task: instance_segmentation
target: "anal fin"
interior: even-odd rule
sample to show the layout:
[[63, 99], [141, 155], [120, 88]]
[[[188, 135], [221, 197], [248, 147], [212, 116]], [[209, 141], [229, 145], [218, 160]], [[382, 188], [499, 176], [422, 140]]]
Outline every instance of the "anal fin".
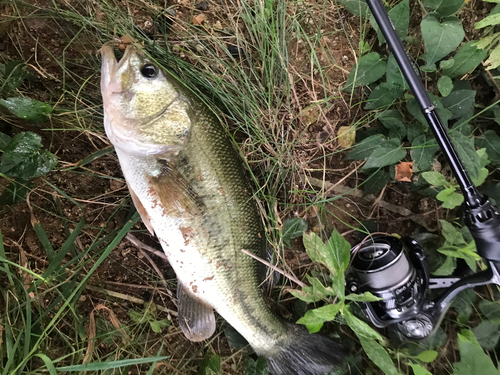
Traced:
[[213, 335], [216, 327], [214, 311], [212, 307], [206, 304], [191, 293], [179, 282], [177, 290], [178, 306], [178, 314], [179, 324], [184, 335], [191, 341], [197, 342], [207, 339]]

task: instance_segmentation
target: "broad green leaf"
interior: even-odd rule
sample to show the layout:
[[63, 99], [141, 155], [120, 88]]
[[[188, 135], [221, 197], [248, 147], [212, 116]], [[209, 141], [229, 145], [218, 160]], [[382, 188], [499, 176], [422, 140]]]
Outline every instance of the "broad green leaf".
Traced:
[[318, 332], [324, 322], [330, 321], [334, 320], [336, 316], [344, 304], [331, 304], [323, 306], [319, 308], [307, 311], [305, 315], [297, 321], [297, 324], [304, 324], [312, 334], [313, 333]]
[[498, 44], [490, 53], [489, 57], [484, 63], [485, 66], [487, 66], [486, 70], [489, 70], [497, 68], [500, 64], [500, 44]]
[[462, 7], [464, 3], [464, 0], [424, 0], [423, 2], [424, 6], [429, 8], [439, 13], [441, 17], [446, 17], [454, 14], [458, 12]]
[[134, 310], [130, 310], [129, 313], [129, 315], [132, 321], [139, 324], [140, 323], [146, 322], [148, 318], [148, 315], [143, 312], [141, 312]]
[[376, 81], [384, 75], [386, 71], [386, 64], [385, 60], [381, 58], [379, 54], [375, 52], [371, 52], [359, 59], [357, 63], [352, 69], [349, 74], [346, 84], [343, 89], [345, 91], [351, 91], [355, 87], [367, 85]]
[[358, 336], [358, 337], [363, 348], [368, 357], [387, 375], [400, 375], [385, 348], [374, 340], [369, 338], [366, 338], [362, 336]]
[[382, 167], [395, 164], [404, 158], [407, 154], [406, 150], [402, 149], [398, 139], [394, 139], [398, 142], [393, 142], [391, 145], [386, 142], [379, 148], [374, 151], [369, 157], [367, 161], [362, 168], [363, 170], [373, 168], [382, 168]]
[[250, 357], [246, 357], [243, 363], [243, 375], [267, 375], [270, 373], [269, 372], [267, 364], [267, 360], [263, 357], [258, 357], [257, 360], [254, 360]]
[[403, 74], [401, 71], [393, 54], [390, 54], [388, 58], [386, 72], [387, 82], [395, 88], [401, 89], [405, 90], [409, 88], [409, 87]]
[[379, 148], [382, 143], [387, 140], [385, 136], [381, 134], [377, 134], [367, 138], [363, 140], [353, 147], [345, 159], [346, 160], [358, 160], [368, 158], [372, 154], [375, 149]]
[[450, 133], [450, 137], [460, 158], [466, 169], [472, 178], [476, 179], [479, 177], [479, 173], [481, 169], [481, 161], [480, 157], [476, 152], [474, 146], [474, 139], [465, 137], [462, 133], [454, 131]]
[[384, 342], [383, 337], [366, 323], [355, 316], [350, 310], [350, 306], [345, 306], [342, 310], [342, 314], [350, 328], [351, 328], [360, 340], [362, 338], [372, 340], [377, 340], [380, 342]]
[[291, 245], [291, 240], [296, 238], [302, 236], [304, 232], [308, 229], [308, 225], [306, 220], [302, 218], [296, 218], [290, 218], [286, 220], [283, 224], [282, 233], [283, 240], [286, 245], [290, 247]]
[[464, 199], [462, 195], [457, 193], [456, 194], [455, 187], [450, 187], [446, 189], [445, 189], [438, 193], [436, 197], [439, 201], [443, 202], [442, 205], [443, 208], [451, 209], [455, 208], [460, 205], [461, 205]]
[[27, 72], [25, 63], [18, 61], [9, 61], [2, 69], [3, 73], [0, 77], [0, 92], [5, 95], [19, 87], [28, 73]]
[[364, 292], [362, 295], [358, 294], [349, 294], [345, 296], [345, 299], [348, 300], [359, 302], [376, 302], [381, 300], [381, 298], [375, 296], [371, 293], [369, 292]]
[[486, 148], [480, 148], [476, 150], [476, 152], [479, 156], [481, 161], [481, 167], [485, 167], [491, 163], [491, 161], [489, 160]]
[[168, 356], [160, 356], [158, 357], [132, 358], [130, 359], [121, 360], [106, 362], [97, 362], [74, 365], [69, 366], [57, 367], [56, 370], [61, 371], [77, 372], [84, 371], [94, 371], [114, 369], [127, 366], [134, 366], [140, 364], [162, 361], [169, 358]]
[[308, 303], [312, 303], [320, 301], [326, 297], [323, 293], [310, 287], [304, 287], [303, 290], [290, 290], [289, 292], [295, 297], [303, 301]]
[[421, 365], [417, 364], [410, 363], [409, 365], [412, 367], [414, 374], [415, 375], [433, 375], [423, 367]]
[[391, 87], [388, 82], [383, 82], [376, 87], [371, 93], [369, 97], [365, 106], [365, 110], [372, 110], [377, 109], [391, 105], [398, 97], [402, 96], [402, 89], [397, 92]]
[[418, 354], [417, 357], [420, 361], [427, 363], [433, 362], [437, 357], [438, 356], [438, 352], [434, 350], [427, 350]]
[[446, 97], [441, 100], [442, 103], [445, 109], [451, 111], [452, 115], [451, 119], [456, 119], [461, 118], [465, 116], [473, 114], [474, 105], [476, 92], [473, 90], [455, 90]]
[[[409, 9], [409, 0], [403, 0], [398, 4], [388, 11], [388, 14], [392, 24], [396, 32], [401, 39], [403, 39], [407, 36], [409, 24], [409, 18], [410, 14]], [[381, 44], [385, 43], [385, 39], [373, 15], [370, 15], [370, 22], [372, 26], [376, 31], [378, 36], [379, 42]]]
[[433, 160], [436, 153], [439, 148], [436, 141], [433, 139], [427, 142], [426, 136], [422, 134], [413, 140], [412, 145], [410, 152], [411, 157], [414, 162], [416, 167], [415, 171], [429, 171], [432, 167]]
[[[453, 59], [454, 63], [450, 67], [440, 66], [444, 69], [442, 73], [452, 78], [459, 76], [461, 76], [474, 69], [486, 58], [487, 54], [487, 50], [480, 49], [473, 44], [477, 43], [473, 40], [462, 45]], [[441, 64], [445, 63], [443, 61]]]
[[449, 185], [448, 181], [446, 179], [441, 173], [432, 171], [428, 171], [430, 172], [426, 172], [422, 173], [422, 177], [430, 184], [434, 186], [445, 186]]
[[325, 296], [332, 296], [336, 295], [334, 290], [330, 287], [325, 287], [320, 280], [315, 277], [309, 276], [311, 275], [306, 275], [306, 276], [308, 280], [311, 285], [311, 287], [307, 287], [303, 288], [310, 288], [314, 290], [318, 291], [324, 295]]
[[335, 271], [336, 272], [331, 271], [332, 287], [336, 296], [343, 300], [345, 293], [345, 271], [346, 271], [350, 261], [350, 252], [351, 246], [340, 234], [335, 228], [326, 244], [326, 248], [328, 252], [325, 257], [330, 259]]
[[[407, 108], [411, 115], [427, 128], [428, 125], [427, 121], [422, 112], [417, 102], [413, 97], [407, 101]], [[432, 103], [435, 107], [438, 115], [442, 121], [444, 127], [447, 128], [448, 124], [448, 117], [446, 114], [445, 108], [438, 97], [432, 94], [429, 94], [430, 100], [431, 98]]]
[[478, 147], [482, 148], [486, 148], [488, 156], [488, 158], [492, 161], [500, 162], [500, 138], [495, 131], [491, 130], [487, 130], [483, 136], [475, 139], [475, 143]]
[[467, 246], [467, 244], [464, 240], [462, 233], [458, 231], [458, 229], [450, 223], [448, 221], [440, 219], [439, 221], [441, 226], [441, 233], [445, 240], [449, 242], [450, 244], [458, 246]]
[[423, 125], [420, 123], [407, 123], [406, 126], [407, 138], [409, 142], [414, 142], [415, 139], [419, 136], [423, 134]]
[[207, 352], [200, 366], [198, 373], [198, 375], [217, 375], [222, 374], [221, 369], [221, 361], [219, 356], [208, 351]]
[[390, 175], [384, 169], [379, 169], [371, 174], [363, 185], [363, 189], [364, 195], [374, 194], [378, 192], [385, 186], [390, 182]]
[[479, 304], [479, 308], [488, 320], [494, 323], [500, 324], [500, 301], [493, 301], [482, 300]]
[[340, 4], [346, 9], [353, 14], [359, 17], [366, 17], [369, 13], [369, 8], [365, 0], [335, 0]]
[[390, 138], [397, 138], [401, 140], [406, 136], [406, 127], [402, 121], [402, 117], [399, 111], [392, 109], [381, 112], [375, 117], [382, 123], [385, 128], [389, 129], [389, 134]]
[[444, 97], [448, 96], [452, 91], [453, 89], [453, 83], [450, 77], [444, 75], [439, 78], [439, 79], [437, 83], [438, 89], [441, 95]]
[[45, 150], [39, 151], [42, 146], [41, 139], [37, 134], [29, 132], [24, 132], [18, 134], [12, 138], [11, 142], [5, 147], [0, 164], [0, 172], [10, 177], [22, 179], [26, 180], [43, 175], [54, 168], [57, 162], [57, 158], [52, 154]]
[[443, 70], [452, 68], [454, 66], [455, 60], [452, 58], [451, 58], [447, 60], [441, 60], [439, 65], [441, 70], [442, 68]]
[[316, 234], [312, 232], [303, 236], [304, 245], [307, 253], [313, 262], [322, 263], [329, 269], [333, 282], [332, 287], [336, 295], [343, 300], [344, 292], [344, 272], [348, 265], [350, 258], [350, 245], [335, 229], [326, 245]]
[[6, 134], [0, 132], [0, 151], [2, 151], [3, 153], [4, 150], [10, 142], [12, 138]]
[[[454, 370], [453, 375], [464, 375], [479, 374], [498, 375], [499, 371], [495, 367], [491, 359], [487, 356], [482, 348], [478, 344], [474, 343], [464, 334], [458, 334], [458, 341], [460, 353], [460, 362], [454, 364]], [[466, 333], [463, 330], [462, 333]]]
[[8, 109], [13, 113], [20, 118], [24, 119], [32, 123], [42, 123], [46, 118], [48, 114], [52, 113], [52, 108], [50, 105], [33, 99], [21, 97], [12, 97], [5, 99], [0, 99], [0, 104]]
[[456, 267], [456, 263], [455, 259], [450, 257], [446, 257], [445, 260], [438, 269], [433, 272], [432, 274], [436, 276], [450, 276], [454, 271]]
[[475, 46], [479, 49], [486, 49], [490, 48], [493, 43], [497, 41], [497, 40], [500, 36], [500, 32], [498, 32], [484, 37], [478, 41], [474, 42], [473, 46]]
[[493, 14], [486, 17], [480, 21], [475, 24], [475, 29], [478, 29], [493, 25], [497, 25], [500, 24], [500, 14], [496, 13], [498, 14]]
[[488, 176], [489, 173], [487, 168], [482, 168], [479, 173], [479, 177], [476, 179], [473, 178], [471, 179], [475, 186], [481, 186], [485, 181]]
[[421, 21], [421, 29], [422, 35], [427, 52], [427, 66], [428, 66], [438, 61], [456, 49], [462, 41], [465, 35], [461, 22], [456, 16], [448, 17], [440, 20], [433, 14], [429, 14]]
[[485, 321], [480, 323], [477, 327], [473, 328], [472, 331], [477, 339], [481, 347], [486, 350], [494, 350], [500, 338], [500, 325], [489, 321]]

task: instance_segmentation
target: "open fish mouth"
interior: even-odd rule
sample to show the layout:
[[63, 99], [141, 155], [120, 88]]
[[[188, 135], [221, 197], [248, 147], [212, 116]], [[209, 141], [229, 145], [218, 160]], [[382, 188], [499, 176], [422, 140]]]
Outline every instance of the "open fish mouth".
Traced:
[[100, 51], [102, 59], [101, 76], [101, 88], [106, 88], [107, 91], [112, 92], [121, 92], [129, 85], [123, 85], [120, 81], [120, 77], [116, 76], [117, 72], [126, 64], [130, 61], [131, 56], [137, 51], [137, 48], [132, 45], [128, 45], [120, 61], [117, 61], [114, 51], [114, 47], [118, 45], [117, 41], [104, 44]]

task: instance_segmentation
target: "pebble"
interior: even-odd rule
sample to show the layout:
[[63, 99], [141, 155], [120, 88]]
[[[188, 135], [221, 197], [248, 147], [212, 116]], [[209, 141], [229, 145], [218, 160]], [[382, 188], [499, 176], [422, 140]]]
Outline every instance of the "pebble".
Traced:
[[200, 2], [196, 7], [197, 10], [203, 11], [207, 11], [209, 7], [208, 2], [203, 0], [203, 1]]

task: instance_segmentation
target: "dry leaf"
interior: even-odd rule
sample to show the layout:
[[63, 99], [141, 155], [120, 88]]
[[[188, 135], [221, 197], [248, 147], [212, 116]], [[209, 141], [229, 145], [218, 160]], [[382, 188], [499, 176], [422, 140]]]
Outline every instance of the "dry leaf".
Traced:
[[299, 116], [303, 124], [307, 127], [317, 121], [321, 113], [321, 109], [319, 105], [317, 104], [313, 104], [305, 108], [300, 112]]
[[133, 42], [133, 38], [132, 37], [128, 35], [125, 35], [120, 38], [119, 39], [119, 43], [118, 48], [123, 51], [124, 50], [125, 50], [127, 46], [131, 44]]
[[399, 164], [395, 166], [395, 179], [398, 181], [407, 182], [411, 182], [411, 178], [413, 174], [412, 165], [413, 167], [413, 162], [400, 162]]
[[203, 14], [199, 14], [199, 15], [193, 17], [193, 22], [192, 20], [193, 25], [201, 25], [205, 20], [205, 16]]
[[354, 144], [356, 135], [356, 127], [352, 126], [342, 126], [338, 128], [337, 135], [337, 143], [340, 148], [343, 149], [349, 148]]

